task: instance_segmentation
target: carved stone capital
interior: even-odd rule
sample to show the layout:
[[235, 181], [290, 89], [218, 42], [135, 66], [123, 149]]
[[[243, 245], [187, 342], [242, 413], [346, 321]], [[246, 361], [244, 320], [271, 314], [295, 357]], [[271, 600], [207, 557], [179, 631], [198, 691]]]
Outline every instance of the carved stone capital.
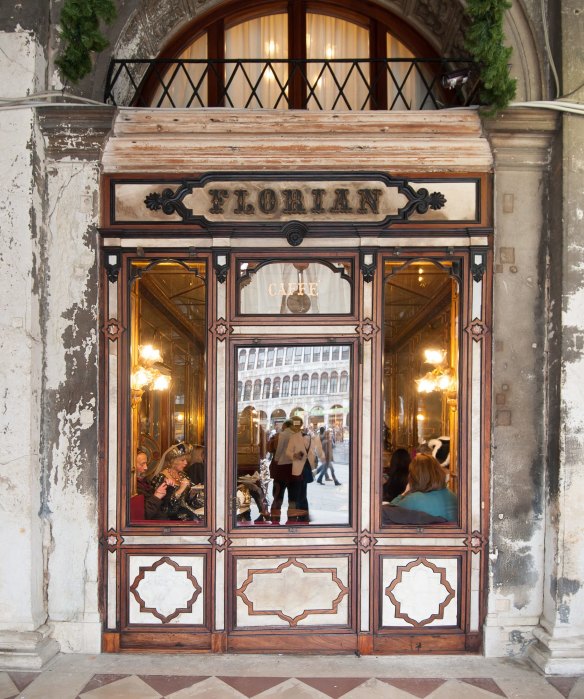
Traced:
[[47, 157], [57, 160], [67, 158], [73, 158], [85, 160], [96, 160], [100, 157], [106, 138], [111, 130], [116, 110], [113, 106], [90, 106], [65, 105], [57, 107], [41, 107], [37, 108], [38, 121], [45, 140]]

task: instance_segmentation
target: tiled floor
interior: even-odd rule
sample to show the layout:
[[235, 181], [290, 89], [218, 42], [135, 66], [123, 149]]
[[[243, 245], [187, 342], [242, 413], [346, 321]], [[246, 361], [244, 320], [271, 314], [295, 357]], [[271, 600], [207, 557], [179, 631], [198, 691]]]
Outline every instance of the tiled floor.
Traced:
[[205, 655], [59, 655], [40, 672], [0, 672], [0, 699], [195, 699], [486, 699], [500, 697], [516, 699], [584, 699], [584, 677], [544, 678], [525, 661], [462, 656], [407, 657], [304, 656]]

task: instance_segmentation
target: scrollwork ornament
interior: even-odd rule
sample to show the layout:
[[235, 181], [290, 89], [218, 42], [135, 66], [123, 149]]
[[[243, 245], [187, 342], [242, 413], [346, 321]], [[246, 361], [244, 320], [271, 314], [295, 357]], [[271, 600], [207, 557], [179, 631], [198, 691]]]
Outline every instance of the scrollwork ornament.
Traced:
[[192, 211], [183, 205], [182, 201], [185, 196], [192, 191], [192, 187], [184, 185], [174, 191], [169, 188], [165, 188], [161, 193], [153, 192], [147, 195], [144, 201], [145, 207], [152, 211], [162, 210], [164, 214], [169, 215], [176, 213], [184, 220], [192, 215]]
[[442, 193], [438, 192], [429, 193], [427, 189], [423, 188], [416, 191], [417, 198], [415, 201], [415, 209], [418, 213], [423, 214], [427, 213], [428, 209], [438, 210], [444, 207], [446, 203], [446, 198]]

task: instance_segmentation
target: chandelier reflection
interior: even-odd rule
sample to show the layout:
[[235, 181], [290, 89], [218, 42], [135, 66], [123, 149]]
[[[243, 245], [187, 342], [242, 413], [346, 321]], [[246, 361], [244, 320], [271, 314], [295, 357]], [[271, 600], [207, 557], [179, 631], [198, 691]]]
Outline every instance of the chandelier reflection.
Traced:
[[134, 367], [131, 377], [131, 386], [132, 390], [142, 392], [147, 389], [159, 391], [167, 390], [170, 385], [170, 370], [163, 362], [162, 356], [160, 350], [150, 345], [141, 345], [138, 349], [138, 364]]
[[457, 388], [457, 383], [454, 370], [446, 364], [447, 358], [447, 354], [446, 350], [429, 348], [424, 351], [424, 358], [426, 364], [434, 365], [434, 369], [430, 370], [423, 376], [416, 380], [417, 390], [420, 393], [431, 393], [439, 391], [450, 394], [456, 392]]

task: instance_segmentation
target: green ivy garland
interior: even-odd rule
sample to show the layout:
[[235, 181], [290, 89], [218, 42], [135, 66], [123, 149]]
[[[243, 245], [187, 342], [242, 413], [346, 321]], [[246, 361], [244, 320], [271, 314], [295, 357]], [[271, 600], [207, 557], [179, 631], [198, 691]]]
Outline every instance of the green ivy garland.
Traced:
[[110, 24], [117, 16], [114, 0], [65, 0], [60, 14], [60, 34], [63, 45], [56, 63], [63, 79], [76, 83], [92, 70], [91, 52], [101, 52], [109, 43], [100, 30], [100, 21]]
[[[515, 95], [516, 81], [509, 76], [508, 63], [512, 49], [504, 46], [503, 13], [512, 6], [508, 0], [468, 0], [466, 11], [471, 21], [466, 38], [466, 47], [479, 66], [482, 87], [480, 97], [483, 104], [490, 105], [490, 115], [506, 107]], [[100, 30], [100, 21], [110, 24], [116, 17], [115, 0], [65, 0], [60, 17], [62, 49], [56, 63], [63, 78], [76, 83], [92, 70], [91, 52], [101, 52], [109, 43]]]
[[508, 64], [512, 51], [511, 47], [504, 47], [503, 19], [505, 11], [511, 7], [511, 3], [506, 0], [468, 0], [466, 10], [471, 22], [466, 38], [466, 47], [478, 65], [481, 83], [480, 98], [482, 103], [489, 106], [487, 114], [491, 115], [502, 109], [506, 108], [516, 94], [516, 80], [511, 78], [509, 74]]

